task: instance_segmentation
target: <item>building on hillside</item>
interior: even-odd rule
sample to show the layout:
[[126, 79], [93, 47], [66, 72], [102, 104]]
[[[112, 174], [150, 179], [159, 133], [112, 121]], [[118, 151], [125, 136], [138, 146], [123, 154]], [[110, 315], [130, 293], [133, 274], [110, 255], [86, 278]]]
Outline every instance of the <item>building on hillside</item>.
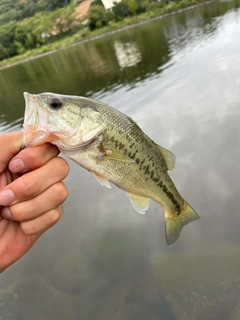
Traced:
[[102, 2], [106, 10], [111, 10], [114, 5], [114, 3], [118, 3], [122, 0], [102, 0]]

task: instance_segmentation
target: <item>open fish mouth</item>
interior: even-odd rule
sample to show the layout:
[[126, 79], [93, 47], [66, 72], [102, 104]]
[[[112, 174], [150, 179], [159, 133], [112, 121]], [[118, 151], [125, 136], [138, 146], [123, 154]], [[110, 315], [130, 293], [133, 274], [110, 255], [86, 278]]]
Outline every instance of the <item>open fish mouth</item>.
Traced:
[[58, 139], [53, 133], [49, 132], [48, 127], [49, 114], [48, 110], [40, 107], [37, 102], [35, 95], [30, 94], [24, 91], [25, 105], [25, 110], [23, 128], [24, 126], [23, 133], [23, 138], [22, 147], [34, 146], [43, 144], [47, 142], [52, 142]]

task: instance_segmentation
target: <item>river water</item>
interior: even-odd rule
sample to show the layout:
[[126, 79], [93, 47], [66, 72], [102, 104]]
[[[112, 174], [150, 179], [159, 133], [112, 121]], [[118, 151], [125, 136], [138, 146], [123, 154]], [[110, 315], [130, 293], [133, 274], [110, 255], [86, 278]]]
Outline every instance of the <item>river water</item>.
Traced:
[[240, 316], [240, 168], [239, 164], [240, 74], [240, 1], [218, 1], [131, 28], [8, 68], [0, 70], [0, 133], [20, 129], [23, 121], [24, 105], [23, 92], [38, 93], [46, 91], [85, 96], [100, 100], [131, 116], [153, 140], [173, 152], [177, 158], [176, 167], [170, 174], [180, 193], [201, 216], [201, 220], [184, 227], [179, 241], [173, 246], [168, 247], [165, 241], [164, 218], [162, 208], [152, 200], [147, 215], [139, 215], [132, 207], [124, 192], [114, 186], [111, 190], [101, 187], [87, 171], [70, 161], [71, 171], [65, 182], [69, 190], [69, 196], [64, 206], [64, 214], [60, 222], [45, 234], [27, 254], [0, 276], [0, 319], [50, 320], [54, 319], [109, 320], [203, 320], [238, 320]]

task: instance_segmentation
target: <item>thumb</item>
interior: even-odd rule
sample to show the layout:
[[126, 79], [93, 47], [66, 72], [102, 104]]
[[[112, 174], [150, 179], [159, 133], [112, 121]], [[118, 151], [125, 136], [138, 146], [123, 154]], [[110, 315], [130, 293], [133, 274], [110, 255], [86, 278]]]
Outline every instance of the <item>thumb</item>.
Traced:
[[0, 135], [0, 173], [1, 173], [7, 168], [10, 161], [18, 152], [20, 152], [21, 147], [22, 143], [22, 135], [23, 135], [22, 131], [18, 131], [20, 132], [15, 132], [7, 133]]

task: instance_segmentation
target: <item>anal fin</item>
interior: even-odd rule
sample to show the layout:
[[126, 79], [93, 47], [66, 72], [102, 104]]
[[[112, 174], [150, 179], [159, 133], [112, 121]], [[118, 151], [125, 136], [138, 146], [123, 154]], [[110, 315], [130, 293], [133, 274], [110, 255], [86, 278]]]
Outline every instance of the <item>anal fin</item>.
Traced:
[[89, 170], [89, 171], [96, 179], [101, 185], [107, 187], [107, 188], [111, 188], [111, 186], [108, 180], [103, 176], [93, 171]]
[[134, 207], [139, 213], [144, 214], [148, 211], [149, 205], [149, 203], [148, 198], [140, 197], [133, 194], [127, 193], [127, 195], [129, 198], [131, 202]]

